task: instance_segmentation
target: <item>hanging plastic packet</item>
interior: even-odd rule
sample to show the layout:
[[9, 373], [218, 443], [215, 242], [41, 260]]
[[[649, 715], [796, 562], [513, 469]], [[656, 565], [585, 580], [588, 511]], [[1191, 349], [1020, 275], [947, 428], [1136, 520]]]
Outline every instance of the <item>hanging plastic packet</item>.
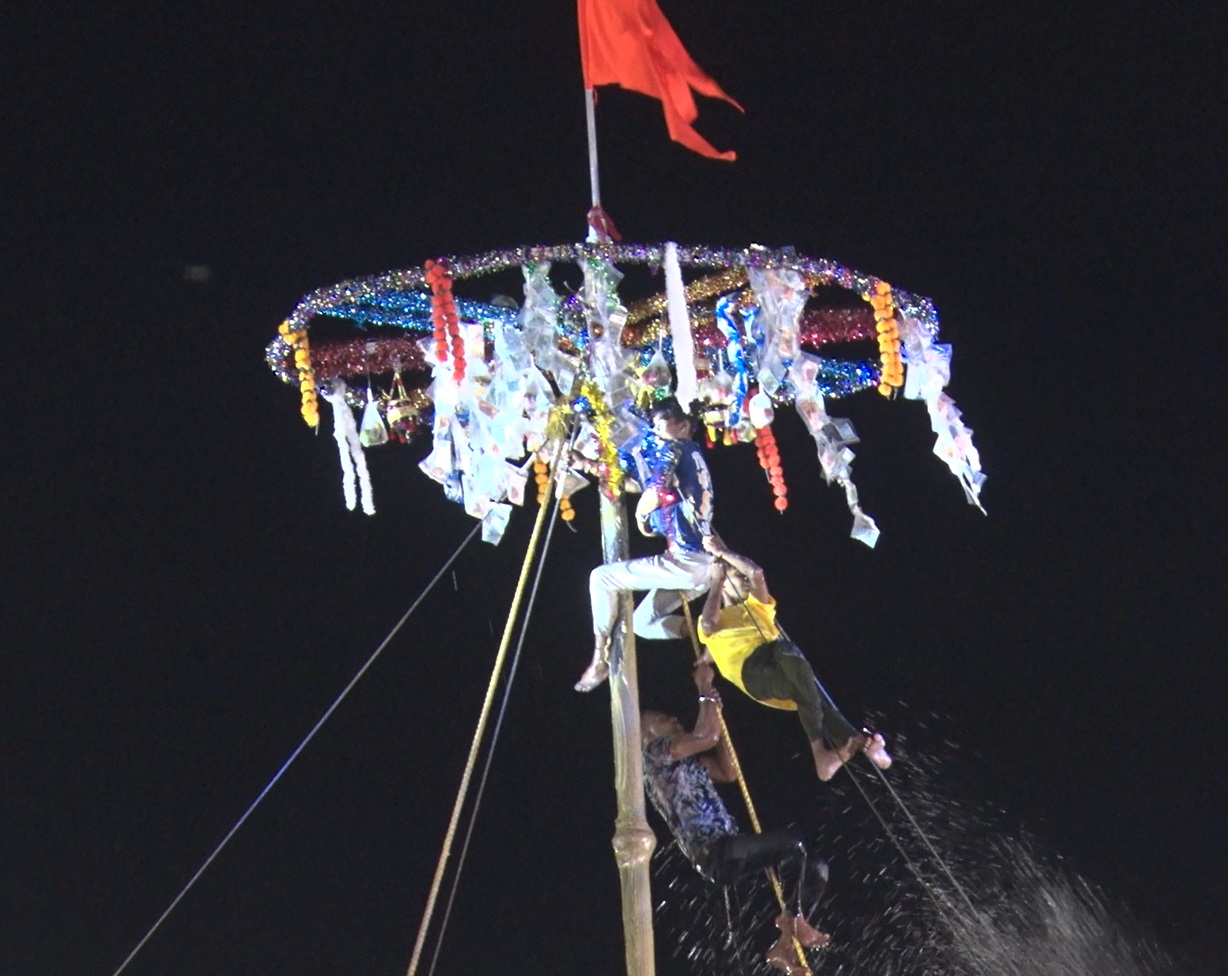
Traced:
[[412, 438], [416, 431], [419, 414], [418, 408], [409, 397], [405, 389], [399, 370], [394, 376], [392, 393], [386, 408], [387, 424], [390, 429], [390, 436], [404, 442]]
[[668, 392], [673, 380], [672, 371], [660, 347], [659, 346], [642, 372], [640, 380], [655, 393], [663, 394]]
[[359, 434], [359, 439], [362, 445], [368, 448], [385, 444], [389, 439], [389, 434], [379, 410], [378, 405], [369, 386], [367, 401], [363, 414]]

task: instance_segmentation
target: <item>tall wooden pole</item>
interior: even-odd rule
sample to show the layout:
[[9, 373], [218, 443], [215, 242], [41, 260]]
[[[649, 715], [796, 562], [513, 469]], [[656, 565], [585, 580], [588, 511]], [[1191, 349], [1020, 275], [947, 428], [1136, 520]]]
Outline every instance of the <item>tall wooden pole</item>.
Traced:
[[[619, 870], [627, 976], [656, 976], [650, 883], [650, 860], [657, 841], [646, 820], [635, 640], [633, 631], [631, 593], [623, 592], [619, 598], [620, 626], [614, 626], [609, 646], [609, 675], [617, 813], [612, 841]], [[603, 561], [609, 563], [630, 558], [624, 497], [612, 499], [601, 492], [600, 509]], [[592, 208], [601, 206], [593, 90], [585, 89], [585, 97]], [[590, 222], [588, 241], [601, 240], [602, 233]], [[590, 312], [594, 305], [593, 296], [588, 295]]]
[[[646, 819], [635, 642], [632, 626], [632, 594], [623, 592], [619, 604], [622, 627], [615, 626], [610, 643], [610, 689], [617, 809], [613, 845], [620, 876], [627, 976], [655, 976], [655, 961], [650, 884], [650, 860], [656, 841]], [[600, 511], [604, 562], [627, 559], [629, 553], [624, 498], [610, 499], [602, 494]]]

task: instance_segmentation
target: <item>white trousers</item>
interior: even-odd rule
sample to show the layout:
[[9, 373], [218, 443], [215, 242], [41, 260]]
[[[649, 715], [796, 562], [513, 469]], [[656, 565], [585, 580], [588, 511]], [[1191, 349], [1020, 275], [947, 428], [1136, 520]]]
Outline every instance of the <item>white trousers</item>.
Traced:
[[662, 554], [601, 565], [590, 573], [590, 595], [595, 636], [603, 642], [612, 632], [617, 619], [619, 594], [623, 591], [649, 591], [636, 608], [633, 617], [633, 628], [636, 635], [648, 639], [669, 639], [683, 636], [683, 618], [674, 613], [681, 605], [680, 591], [688, 601], [708, 592], [714, 558], [710, 553], [666, 552]]

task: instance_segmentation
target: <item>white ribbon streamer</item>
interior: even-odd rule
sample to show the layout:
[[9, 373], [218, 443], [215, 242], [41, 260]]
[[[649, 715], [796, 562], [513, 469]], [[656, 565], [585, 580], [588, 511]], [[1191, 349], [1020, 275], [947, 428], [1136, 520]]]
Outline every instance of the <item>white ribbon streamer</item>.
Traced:
[[369, 515], [375, 514], [370, 478], [354, 414], [345, 399], [346, 386], [341, 379], [332, 380], [329, 390], [322, 395], [333, 409], [334, 417], [333, 435], [338, 447], [343, 477], [343, 490], [347, 509], [354, 510], [358, 502], [355, 480], [361, 492], [362, 510]]
[[673, 345], [675, 371], [677, 379], [676, 396], [683, 408], [689, 410], [691, 402], [698, 397], [698, 382], [694, 358], [694, 344], [676, 242], [669, 242], [665, 245], [664, 270], [670, 331]]

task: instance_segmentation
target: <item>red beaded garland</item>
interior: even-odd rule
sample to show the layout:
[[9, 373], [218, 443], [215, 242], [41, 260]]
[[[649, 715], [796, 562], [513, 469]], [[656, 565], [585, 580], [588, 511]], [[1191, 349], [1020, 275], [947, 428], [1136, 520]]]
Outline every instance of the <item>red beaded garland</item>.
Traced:
[[426, 279], [432, 290], [431, 311], [436, 358], [441, 364], [449, 360], [449, 347], [453, 364], [453, 379], [459, 383], [464, 379], [466, 367], [463, 336], [461, 335], [456, 306], [452, 293], [452, 279], [443, 263], [428, 259], [424, 264]]
[[758, 429], [755, 441], [759, 464], [767, 476], [775, 497], [774, 504], [777, 511], [784, 512], [788, 505], [787, 494], [787, 487], [785, 483], [778, 446], [770, 424]]

